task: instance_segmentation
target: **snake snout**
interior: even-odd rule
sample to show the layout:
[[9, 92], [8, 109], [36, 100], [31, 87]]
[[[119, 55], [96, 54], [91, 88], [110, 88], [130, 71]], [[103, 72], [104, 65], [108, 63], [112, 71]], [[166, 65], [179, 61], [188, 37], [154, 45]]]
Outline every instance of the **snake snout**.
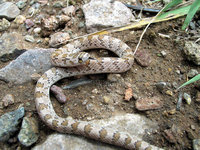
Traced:
[[90, 57], [90, 54], [85, 52], [80, 52], [78, 57], [78, 61], [79, 63], [83, 63], [87, 61]]

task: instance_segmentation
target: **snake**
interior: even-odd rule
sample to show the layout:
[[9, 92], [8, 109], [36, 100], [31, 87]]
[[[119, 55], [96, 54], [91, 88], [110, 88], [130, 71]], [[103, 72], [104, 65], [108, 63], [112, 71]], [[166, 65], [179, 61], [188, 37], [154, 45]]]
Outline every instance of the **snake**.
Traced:
[[[54, 109], [50, 99], [50, 89], [53, 84], [60, 80], [64, 78], [81, 75], [95, 74], [106, 73], [120, 73], [128, 71], [132, 66], [134, 62], [134, 57], [132, 49], [125, 43], [119, 39], [106, 35], [91, 35], [89, 36], [80, 38], [67, 44], [60, 48], [54, 50], [51, 54], [51, 59], [53, 67], [45, 72], [39, 79], [37, 82], [35, 90], [35, 102], [37, 111], [42, 121], [48, 126], [52, 129], [62, 133], [75, 134], [83, 136], [106, 143], [122, 147], [126, 149], [155, 150], [160, 150], [161, 148], [150, 144], [135, 136], [125, 132], [121, 132], [114, 129], [109, 129], [107, 128], [89, 123], [91, 122], [74, 119], [70, 116], [63, 118], [57, 115]], [[106, 49], [114, 53], [119, 57], [106, 57], [94, 58], [86, 51], [91, 49]]]

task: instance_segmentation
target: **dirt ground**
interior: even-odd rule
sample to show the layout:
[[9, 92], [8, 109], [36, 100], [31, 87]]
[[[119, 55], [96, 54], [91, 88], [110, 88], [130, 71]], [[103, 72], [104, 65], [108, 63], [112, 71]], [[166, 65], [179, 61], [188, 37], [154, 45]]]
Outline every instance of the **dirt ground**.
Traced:
[[[135, 62], [132, 68], [127, 73], [122, 73], [117, 82], [111, 82], [107, 80], [107, 75], [89, 75], [90, 78], [95, 79], [92, 83], [69, 90], [64, 90], [69, 100], [66, 104], [62, 105], [57, 102], [53, 96], [52, 99], [54, 108], [59, 115], [64, 116], [69, 115], [73, 117], [73, 118], [85, 120], [106, 118], [120, 112], [135, 113], [143, 115], [159, 124], [159, 129], [154, 133], [145, 136], [144, 139], [152, 144], [169, 149], [192, 149], [192, 140], [198, 138], [199, 138], [200, 128], [200, 107], [199, 103], [195, 101], [197, 89], [195, 88], [195, 84], [190, 85], [183, 89], [183, 91], [189, 93], [192, 97], [192, 101], [189, 106], [184, 100], [180, 111], [175, 111], [178, 98], [178, 92], [176, 92], [174, 88], [171, 88], [173, 94], [169, 95], [159, 92], [155, 85], [157, 83], [161, 81], [171, 83], [176, 82], [179, 86], [187, 80], [187, 74], [190, 69], [197, 69], [200, 73], [200, 68], [192, 63], [187, 61], [183, 53], [185, 38], [177, 38], [180, 37], [185, 37], [189, 36], [181, 31], [180, 30], [183, 20], [182, 18], [176, 20], [160, 23], [152, 24], [145, 34], [143, 39], [139, 48], [149, 53], [152, 60], [151, 64], [147, 67], [142, 67]], [[34, 103], [34, 94], [35, 82], [31, 82], [17, 86], [0, 81], [0, 96], [1, 100], [6, 94], [13, 94], [15, 98], [15, 104], [0, 110], [0, 115], [14, 110], [21, 105], [25, 106], [26, 114], [37, 118], [39, 123], [40, 139], [33, 146], [43, 142], [49, 134], [55, 132], [48, 128], [39, 118]], [[133, 93], [140, 97], [150, 97], [157, 96], [165, 103], [161, 109], [144, 111], [138, 111], [135, 107], [135, 101], [133, 97], [129, 102], [124, 100], [124, 93], [127, 87], [127, 83], [129, 83], [133, 89]], [[126, 43], [132, 48], [135, 49], [143, 29], [134, 30], [130, 30], [112, 34], [112, 36], [120, 39]], [[21, 149], [28, 149], [16, 142], [9, 144], [10, 149], [16, 149], [17, 147], [21, 147]], [[64, 85], [75, 79], [76, 78], [71, 78], [69, 79], [65, 79], [56, 84], [59, 86]], [[75, 25], [72, 28], [73, 31], [83, 35], [86, 34], [84, 27], [80, 32]], [[105, 103], [103, 97], [108, 95], [110, 99], [109, 103]], [[158, 33], [169, 35], [171, 38], [162, 38]], [[0, 68], [3, 67], [10, 62], [0, 62]], [[166, 52], [166, 57], [162, 57], [160, 54], [161, 50]], [[23, 30], [11, 29], [11, 31], [15, 31], [22, 33]], [[47, 47], [44, 43], [37, 45], [39, 47]], [[83, 105], [84, 101], [87, 101], [87, 105]], [[179, 75], [176, 70], [181, 70]]]

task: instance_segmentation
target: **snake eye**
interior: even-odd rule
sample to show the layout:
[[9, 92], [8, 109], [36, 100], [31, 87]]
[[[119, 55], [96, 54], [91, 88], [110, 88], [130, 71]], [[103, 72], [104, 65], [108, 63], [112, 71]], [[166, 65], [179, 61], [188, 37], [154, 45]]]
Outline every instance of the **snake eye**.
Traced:
[[81, 57], [79, 57], [78, 60], [79, 63], [82, 63], [83, 61]]

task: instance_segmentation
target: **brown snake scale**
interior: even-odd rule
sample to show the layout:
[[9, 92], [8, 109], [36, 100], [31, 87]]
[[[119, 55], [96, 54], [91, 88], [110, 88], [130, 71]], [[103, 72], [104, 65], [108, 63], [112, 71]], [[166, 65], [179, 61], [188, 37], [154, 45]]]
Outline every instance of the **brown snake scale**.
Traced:
[[[64, 78], [73, 76], [82, 75], [104, 73], [119, 73], [124, 72], [128, 70], [132, 67], [134, 59], [133, 57], [133, 53], [130, 47], [120, 40], [109, 36], [96, 35], [94, 36], [90, 36], [80, 39], [68, 44], [61, 48], [56, 50], [52, 54], [52, 64], [59, 67], [52, 68], [44, 73], [37, 83], [35, 91], [35, 97], [36, 107], [39, 115], [44, 122], [52, 129], [62, 133], [71, 133], [80, 135], [104, 142], [122, 147], [128, 149], [153, 150], [161, 149], [146, 142], [128, 133], [120, 132], [99, 126], [93, 125], [86, 121], [76, 120], [70, 117], [64, 118], [58, 116], [55, 112], [50, 99], [50, 87], [59, 80]], [[104, 57], [106, 58], [90, 59], [89, 53], [81, 52], [84, 50], [91, 49], [95, 48], [103, 48], [109, 50], [113, 52], [119, 56], [118, 58]], [[65, 66], [72, 66], [74, 67], [60, 68]], [[78, 67], [74, 65], [79, 64]]]

